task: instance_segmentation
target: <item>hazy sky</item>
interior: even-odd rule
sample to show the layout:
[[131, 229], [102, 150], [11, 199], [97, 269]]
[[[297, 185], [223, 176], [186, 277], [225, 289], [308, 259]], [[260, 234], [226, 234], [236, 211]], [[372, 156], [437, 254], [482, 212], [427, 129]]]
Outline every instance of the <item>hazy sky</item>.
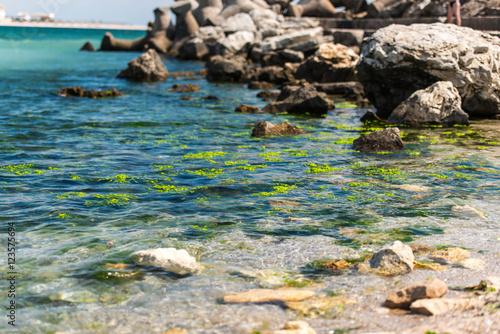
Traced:
[[155, 7], [170, 6], [174, 0], [0, 0], [0, 4], [4, 4], [7, 16], [16, 16], [18, 12], [39, 13], [54, 13], [56, 19], [67, 20], [99, 21], [117, 23], [131, 23], [145, 25], [150, 21], [154, 19], [153, 12]]

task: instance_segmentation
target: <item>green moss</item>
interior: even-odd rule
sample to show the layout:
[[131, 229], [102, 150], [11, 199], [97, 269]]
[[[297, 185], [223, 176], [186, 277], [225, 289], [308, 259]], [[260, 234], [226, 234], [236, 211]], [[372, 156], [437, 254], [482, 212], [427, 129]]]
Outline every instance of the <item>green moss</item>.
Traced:
[[304, 164], [304, 166], [309, 167], [309, 170], [306, 171], [306, 173], [311, 174], [316, 174], [327, 173], [335, 171], [342, 170], [342, 168], [335, 168], [331, 167], [327, 164], [319, 165], [312, 163], [310, 164]]

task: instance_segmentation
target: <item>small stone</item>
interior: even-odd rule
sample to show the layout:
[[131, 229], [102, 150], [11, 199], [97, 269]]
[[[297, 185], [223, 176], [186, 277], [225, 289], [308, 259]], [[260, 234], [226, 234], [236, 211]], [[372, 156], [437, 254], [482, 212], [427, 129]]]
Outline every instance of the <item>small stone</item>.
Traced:
[[183, 93], [195, 92], [200, 91], [201, 88], [197, 85], [193, 84], [182, 85], [178, 84], [174, 84], [171, 89], [167, 90], [170, 92]]
[[259, 120], [256, 124], [252, 132], [253, 137], [275, 136], [296, 135], [308, 133], [306, 131], [296, 127], [287, 122], [282, 123], [275, 125], [267, 121]]
[[236, 293], [224, 296], [223, 301], [227, 303], [254, 303], [277, 302], [296, 301], [300, 301], [312, 296], [316, 293], [310, 290], [292, 289], [280, 289], [276, 290], [270, 289], [253, 289], [246, 292], [240, 293]]
[[202, 97], [204, 100], [220, 100], [217, 96], [213, 95], [210, 95]]
[[284, 326], [282, 330], [279, 330], [271, 332], [263, 332], [266, 334], [316, 334], [316, 331], [309, 326], [309, 324], [304, 321], [290, 321], [292, 322], [287, 322]]
[[[335, 106], [333, 101], [329, 99], [325, 93], [317, 91], [313, 85], [303, 85], [305, 86], [284, 89], [280, 95], [277, 102], [273, 102], [265, 106], [262, 110], [272, 113], [278, 113], [287, 112], [291, 114], [308, 114], [312, 116], [323, 116], [327, 114], [328, 110], [333, 109]], [[286, 96], [284, 93], [286, 90]]]
[[93, 46], [91, 42], [86, 42], [80, 49], [80, 51], [95, 52], [95, 48]]
[[258, 90], [267, 89], [273, 89], [276, 85], [272, 83], [263, 81], [251, 81], [250, 83], [249, 81], [248, 88], [251, 89], [260, 89]]
[[371, 270], [374, 270], [380, 274], [387, 275], [393, 275], [410, 272], [414, 268], [414, 256], [411, 248], [400, 241], [396, 241], [391, 245], [374, 254], [369, 261]]
[[440, 270], [446, 270], [447, 268], [443, 266], [438, 263], [422, 263], [415, 261], [414, 264], [414, 269], [424, 269], [437, 271]]
[[398, 128], [386, 128], [386, 129], [373, 132], [366, 135], [362, 135], [359, 139], [354, 140], [353, 145], [354, 149], [366, 152], [394, 151], [404, 150], [405, 146], [400, 136], [400, 132]]
[[132, 258], [135, 263], [142, 266], [148, 266], [161, 268], [162, 270], [172, 272], [176, 274], [183, 275], [196, 273], [200, 271], [200, 266], [194, 257], [192, 257], [185, 249], [178, 250], [174, 248], [156, 248], [158, 249], [153, 249], [138, 251], [132, 254]]
[[421, 299], [435, 298], [439, 298], [443, 296], [448, 292], [448, 288], [445, 282], [439, 279], [433, 279], [431, 280], [423, 281], [406, 288], [398, 291], [392, 294], [386, 299], [385, 306], [389, 308], [394, 308], [409, 309], [411, 304], [415, 301]]
[[345, 297], [336, 296], [334, 297], [312, 297], [307, 299], [303, 301], [293, 302], [284, 302], [286, 307], [293, 310], [297, 312], [299, 316], [308, 317], [317, 317], [326, 314], [330, 310], [341, 305], [352, 305], [356, 303], [356, 301]]
[[457, 262], [460, 260], [463, 260], [470, 257], [470, 252], [467, 250], [461, 248], [455, 247], [450, 247], [452, 248], [447, 248], [439, 250], [433, 252], [430, 257], [435, 260], [443, 264], [447, 264]]
[[261, 113], [260, 109], [257, 107], [250, 105], [246, 104], [242, 104], [238, 106], [237, 106], [234, 111], [237, 112], [245, 113], [250, 114], [254, 114]]
[[482, 260], [474, 258], [467, 258], [469, 259], [465, 259], [458, 261], [458, 263], [461, 267], [475, 271], [480, 271], [485, 269], [485, 264]]
[[272, 206], [300, 206], [301, 204], [297, 202], [288, 201], [284, 200], [280, 201], [269, 201], [269, 204]]
[[418, 300], [412, 303], [410, 307], [411, 311], [415, 313], [426, 315], [437, 315], [445, 313], [450, 311], [459, 309], [464, 310], [482, 307], [485, 302], [477, 299], [451, 298], [434, 298], [432, 299], [424, 299]]
[[321, 267], [325, 269], [329, 269], [338, 270], [347, 268], [351, 266], [351, 264], [346, 261], [342, 259], [340, 260], [334, 261], [330, 261], [322, 264]]
[[479, 285], [475, 287], [472, 287], [476, 290], [484, 290], [489, 291], [487, 290], [494, 291], [500, 291], [500, 278], [491, 276], [488, 276], [481, 280], [481, 281]]

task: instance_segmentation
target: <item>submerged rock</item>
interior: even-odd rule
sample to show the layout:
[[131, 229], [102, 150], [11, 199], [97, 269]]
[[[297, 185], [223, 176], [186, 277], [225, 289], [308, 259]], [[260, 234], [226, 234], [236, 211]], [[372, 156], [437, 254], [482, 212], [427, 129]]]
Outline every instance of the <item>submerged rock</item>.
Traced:
[[275, 302], [296, 301], [300, 301], [312, 296], [316, 293], [310, 290], [296, 289], [280, 289], [276, 290], [270, 289], [253, 289], [246, 292], [240, 293], [236, 293], [224, 296], [223, 301], [227, 303], [258, 303]]
[[385, 306], [389, 308], [394, 308], [409, 309], [411, 304], [415, 301], [421, 299], [435, 298], [439, 298], [443, 296], [448, 292], [448, 288], [445, 282], [439, 279], [433, 279], [420, 282], [404, 289], [398, 291], [392, 294], [386, 299]]
[[353, 145], [354, 149], [367, 152], [390, 151], [395, 151], [404, 150], [405, 146], [400, 136], [399, 128], [386, 128], [386, 129], [373, 132], [366, 135], [362, 135], [359, 139], [354, 140]]
[[328, 110], [334, 108], [335, 106], [333, 101], [329, 99], [325, 93], [319, 92], [311, 85], [305, 85], [301, 87], [288, 88], [285, 93], [280, 94], [279, 101], [270, 103], [263, 108], [264, 111], [275, 113], [287, 112], [293, 114], [308, 114], [314, 116], [323, 116], [327, 114]]
[[183, 93], [195, 92], [200, 91], [201, 88], [197, 85], [193, 84], [182, 85], [178, 84], [174, 84], [171, 89], [167, 90], [170, 92]]
[[366, 95], [383, 118], [387, 118], [395, 108], [417, 90], [424, 89], [439, 81], [451, 81], [458, 91], [462, 99], [462, 109], [470, 115], [477, 117], [492, 117], [500, 112], [500, 63], [498, 59], [500, 52], [500, 39], [484, 32], [450, 24], [434, 23], [432, 24], [392, 25], [378, 30], [363, 43], [361, 59], [357, 65], [358, 79], [364, 86]]
[[85, 90], [78, 86], [74, 86], [76, 87], [64, 88], [59, 90], [56, 94], [66, 97], [81, 97], [97, 99], [98, 98], [107, 98], [116, 97], [124, 95], [124, 93], [119, 91], [114, 88], [107, 90], [103, 91], [99, 90]]
[[303, 134], [307, 133], [306, 131], [292, 125], [288, 122], [286, 122], [275, 125], [268, 121], [258, 120], [252, 132], [252, 136], [256, 137], [273, 136], [285, 136]]
[[413, 270], [414, 266], [414, 256], [411, 248], [400, 241], [395, 241], [393, 244], [384, 248], [373, 255], [369, 262], [371, 270], [373, 270], [384, 275], [393, 275], [405, 273]]
[[192, 257], [185, 249], [178, 250], [174, 248], [156, 248], [158, 249], [153, 249], [138, 251], [132, 254], [132, 260], [137, 264], [143, 266], [148, 266], [161, 268], [162, 270], [182, 275], [197, 273], [200, 271], [200, 266], [194, 257]]
[[128, 64], [128, 68], [121, 71], [117, 78], [123, 78], [134, 81], [144, 81], [148, 82], [157, 81], [165, 81], [168, 77], [168, 72], [167, 68], [156, 51], [152, 49], [150, 49], [139, 57], [134, 59]]
[[400, 104], [391, 114], [388, 119], [389, 123], [403, 124], [414, 127], [420, 127], [426, 125], [440, 125], [449, 127], [456, 124], [461, 125], [469, 125], [469, 116], [462, 110], [461, 103], [461, 98], [458, 91], [450, 81], [439, 81], [425, 89], [416, 91], [407, 99]]
[[470, 251], [457, 247], [450, 247], [452, 248], [447, 248], [435, 251], [431, 254], [430, 258], [440, 263], [444, 264], [455, 263], [461, 260], [466, 259], [470, 257]]
[[246, 104], [242, 104], [238, 106], [237, 106], [234, 111], [248, 114], [254, 114], [261, 113], [260, 109], [257, 107], [250, 105]]

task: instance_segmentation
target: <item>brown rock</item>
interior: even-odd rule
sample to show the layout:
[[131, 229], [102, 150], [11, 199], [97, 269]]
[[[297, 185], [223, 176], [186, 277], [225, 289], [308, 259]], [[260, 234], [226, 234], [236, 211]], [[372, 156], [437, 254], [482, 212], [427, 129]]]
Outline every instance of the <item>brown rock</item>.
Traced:
[[85, 90], [78, 86], [74, 86], [76, 87], [64, 88], [59, 90], [56, 94], [66, 97], [80, 97], [96, 99], [99, 98], [105, 98], [116, 97], [124, 95], [124, 93], [119, 91], [114, 88], [105, 91], [97, 90]]
[[196, 92], [200, 90], [200, 88], [198, 85], [192, 84], [182, 85], [178, 84], [174, 84], [171, 89], [167, 90], [170, 92], [183, 93]]
[[400, 136], [400, 132], [398, 128], [386, 128], [386, 129], [373, 132], [367, 135], [363, 135], [359, 138], [354, 141], [353, 144], [354, 149], [367, 152], [390, 151], [396, 151], [403, 150], [405, 146]]
[[452, 310], [465, 310], [469, 309], [482, 307], [486, 302], [476, 299], [454, 298], [434, 298], [432, 299], [424, 299], [418, 300], [412, 303], [410, 307], [411, 311], [415, 313], [426, 315], [437, 315], [442, 314], [448, 312]]
[[250, 114], [254, 114], [261, 113], [261, 112], [259, 108], [251, 105], [245, 104], [241, 104], [235, 108], [235, 112], [238, 112]]
[[202, 97], [203, 99], [208, 100], [220, 100], [217, 96], [213, 95], [210, 95]]
[[240, 293], [236, 293], [228, 295], [223, 298], [224, 302], [229, 303], [254, 303], [277, 302], [296, 301], [300, 301], [310, 297], [316, 293], [314, 291], [297, 289], [281, 289], [277, 290], [269, 289], [253, 289], [246, 292]]
[[171, 72], [169, 73], [169, 77], [177, 78], [184, 77], [190, 77], [195, 76], [195, 73], [191, 72], [181, 71], [177, 72]]
[[275, 125], [267, 121], [259, 120], [256, 124], [252, 132], [252, 136], [256, 137], [271, 136], [276, 136], [295, 135], [308, 133], [306, 131], [294, 126], [287, 122], [282, 123]]
[[445, 282], [439, 279], [431, 279], [433, 280], [424, 281], [398, 291], [390, 295], [385, 302], [385, 306], [389, 308], [394, 308], [409, 309], [411, 304], [415, 301], [421, 299], [435, 298], [439, 298], [446, 294], [448, 290], [447, 286]]
[[440, 270], [446, 270], [446, 267], [445, 267], [438, 263], [422, 263], [415, 261], [414, 264], [414, 269], [424, 269], [437, 271]]
[[95, 50], [91, 42], [87, 42], [81, 47], [80, 51], [96, 52], [95, 51]]
[[279, 102], [273, 102], [265, 106], [262, 110], [273, 113], [278, 113], [287, 112], [293, 114], [308, 114], [314, 116], [322, 116], [327, 114], [328, 110], [335, 107], [334, 102], [327, 97], [325, 93], [319, 92], [311, 85], [305, 85], [301, 87], [291, 87], [284, 89], [278, 98]]
[[330, 261], [322, 264], [321, 266], [326, 269], [331, 269], [336, 270], [348, 268], [352, 265], [346, 261], [342, 259], [340, 260], [334, 261]]
[[272, 83], [263, 81], [252, 81], [248, 84], [248, 88], [251, 89], [271, 89], [275, 87], [276, 85]]
[[187, 330], [185, 329], [177, 328], [173, 328], [161, 333], [164, 334], [188, 334]]

